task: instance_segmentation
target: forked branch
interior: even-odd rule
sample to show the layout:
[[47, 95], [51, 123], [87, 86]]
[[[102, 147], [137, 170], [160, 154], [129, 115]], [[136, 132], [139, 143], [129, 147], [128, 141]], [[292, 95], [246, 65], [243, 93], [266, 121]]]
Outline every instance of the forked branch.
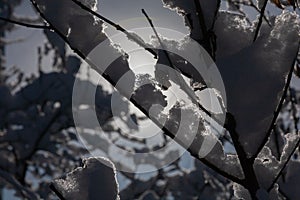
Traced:
[[[86, 60], [87, 63], [94, 67], [93, 63], [89, 62], [89, 60], [87, 60], [85, 55], [78, 49], [73, 46], [65, 35], [59, 30], [48, 21], [46, 17], [40, 9], [38, 5], [35, 1], [36, 0], [30, 0], [32, 4], [43, 19], [47, 21], [52, 30], [54, 30], [70, 47], [77, 55]], [[198, 158], [198, 156], [195, 152], [191, 152], [190, 148], [188, 150], [194, 157], [199, 159], [201, 161], [206, 165], [214, 170], [221, 175], [237, 183], [241, 184], [243, 183], [241, 179], [233, 175], [228, 173], [220, 168], [215, 166], [214, 164], [204, 158]], [[147, 111], [133, 99], [131, 98], [130, 100], [133, 104], [135, 106], [144, 114], [149, 117], [149, 115]], [[110, 76], [106, 74], [101, 75], [113, 85], [117, 84], [112, 80]], [[174, 135], [170, 132], [164, 127], [163, 126], [163, 130], [169, 137], [174, 137]], [[153, 122], [159, 125], [161, 123], [153, 119], [152, 117]], [[77, 0], [73, 0], [71, 1], [75, 1], [79, 2]], [[82, 3], [81, 6], [85, 6]], [[89, 10], [89, 8], [85, 7], [85, 8]], [[96, 14], [99, 16], [98, 14], [94, 12]], [[91, 11], [92, 10], [88, 11], [91, 12]]]

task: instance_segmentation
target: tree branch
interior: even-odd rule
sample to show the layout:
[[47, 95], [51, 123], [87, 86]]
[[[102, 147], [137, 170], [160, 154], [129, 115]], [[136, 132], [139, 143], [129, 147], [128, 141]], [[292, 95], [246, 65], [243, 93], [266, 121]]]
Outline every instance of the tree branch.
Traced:
[[260, 14], [259, 20], [255, 31], [253, 42], [255, 42], [258, 36], [263, 20], [263, 19], [265, 15], [264, 15], [268, 1], [269, 0], [264, 0], [264, 3], [261, 9]]
[[[52, 29], [66, 42], [75, 53], [83, 59], [85, 59], [87, 63], [94, 67], [93, 63], [89, 61], [83, 53], [78, 49], [73, 46], [65, 35], [60, 32], [57, 28], [53, 26], [51, 22], [47, 20], [47, 19], [43, 13], [40, 9], [38, 5], [35, 1], [36, 0], [30, 0], [32, 4], [35, 8], [41, 17], [48, 22], [51, 28]], [[191, 149], [187, 149], [191, 154], [193, 156], [201, 161], [206, 165], [217, 172], [218, 173], [228, 179], [240, 184], [243, 184], [242, 180], [235, 176], [230, 174], [215, 166], [214, 164], [203, 158], [199, 158], [196, 152], [192, 152]], [[141, 106], [133, 99], [131, 99], [133, 98], [129, 99], [133, 104], [135, 106], [144, 114], [151, 119], [154, 123], [159, 125], [160, 127], [160, 122], [154, 119], [155, 118], [150, 118], [149, 115], [145, 109]], [[109, 75], [108, 75], [104, 73], [102, 75], [107, 81], [113, 85], [117, 84], [111, 79]], [[164, 127], [162, 127], [162, 129], [166, 134], [172, 138], [174, 138], [174, 136], [169, 130]], [[180, 140], [176, 142], [180, 143]], [[75, 1], [77, 0], [73, 0], [71, 1]]]
[[[153, 55], [154, 55], [155, 58], [157, 58], [157, 53], [152, 49], [148, 47], [134, 36], [134, 35], [130, 33], [124, 28], [110, 20], [96, 12], [92, 10], [77, 0], [70, 0], [72, 1], [79, 6], [84, 10], [85, 10], [94, 16], [97, 17], [110, 25], [116, 28], [116, 30], [118, 30], [122, 32], [127, 35], [128, 38], [131, 39], [142, 47], [147, 51]], [[219, 124], [222, 126], [222, 123], [217, 119], [206, 109], [201, 105], [198, 103], [199, 108], [206, 114], [213, 119]], [[77, 49], [75, 50], [74, 51], [79, 54], [77, 55], [83, 54]], [[69, 40], [62, 34], [58, 34], [61, 36], [67, 40]], [[44, 17], [42, 17], [46, 19], [45, 16], [43, 15]], [[109, 77], [106, 78], [110, 79]], [[169, 60], [171, 58], [167, 59]], [[173, 63], [171, 62], [170, 62], [171, 64]], [[192, 98], [191, 98], [192, 100], [194, 99]], [[55, 32], [57, 32], [56, 30]], [[166, 56], [168, 57], [170, 56]]]
[[[248, 2], [246, 1], [237, 1], [227, 0], [233, 4], [240, 14], [242, 14], [245, 18], [246, 16], [245, 11], [244, 13], [241, 9], [240, 11], [240, 4], [247, 6], [249, 6], [253, 8], [259, 13], [260, 13], [260, 9], [254, 4], [253, 0], [249, 0]], [[267, 18], [266, 15], [263, 15], [263, 19], [266, 21], [269, 26], [271, 26], [270, 22]], [[247, 20], [250, 25], [251, 23], [251, 22], [247, 17], [246, 21]]]
[[42, 29], [50, 29], [50, 26], [44, 25], [40, 25], [30, 24], [14, 20], [6, 18], [4, 18], [0, 16], [0, 20], [8, 22], [8, 23], [17, 24], [17, 25], [29, 28]]
[[201, 29], [204, 40], [208, 39], [208, 33], [207, 28], [204, 17], [202, 10], [202, 8], [199, 0], [194, 0], [194, 3], [196, 7], [196, 14], [197, 14], [200, 27], [200, 29]]
[[[142, 13], [144, 14], [156, 36], [163, 51], [166, 57], [171, 68], [176, 70], [177, 72], [181, 73], [179, 69], [174, 65], [163, 43], [158, 34], [150, 17], [149, 17], [144, 9], [142, 9]], [[193, 102], [193, 103], [197, 105], [199, 104], [197, 100], [189, 93], [188, 86], [187, 86], [185, 81], [176, 73], [175, 74], [177, 77], [178, 81], [179, 81], [181, 86], [184, 87], [184, 90], [189, 97]], [[206, 113], [209, 113], [208, 109], [207, 111], [203, 106], [200, 107], [203, 107], [203, 111]]]
[[117, 24], [103, 16], [96, 12], [92, 10], [82, 3], [80, 1], [76, 0], [72, 0], [72, 1], [84, 10], [95, 16], [108, 24], [112, 26], [117, 30], [123, 32], [127, 37], [135, 42], [142, 47], [147, 51], [153, 55], [155, 59], [156, 57], [157, 59], [157, 53], [152, 49], [138, 39], [132, 34], [129, 32], [124, 28], [118, 24]]
[[[256, 11], [260, 13], [261, 12], [258, 7], [254, 4], [252, 0], [250, 1], [250, 5], [249, 6], [254, 8]], [[269, 20], [267, 18], [265, 14], [263, 14], [263, 18], [267, 23], [270, 27], [271, 25], [271, 24]]]
[[256, 199], [256, 192], [259, 188], [259, 184], [252, 164], [250, 159], [248, 158], [246, 153], [244, 149], [239, 140], [239, 135], [236, 131], [236, 123], [234, 118], [229, 112], [226, 117], [226, 119], [230, 122], [225, 124], [225, 129], [226, 127], [229, 132], [231, 137], [241, 165], [245, 177], [243, 180], [243, 185], [249, 192], [252, 198], [252, 199]]
[[49, 185], [49, 188], [62, 200], [66, 200], [62, 194], [58, 191], [52, 183]]
[[[152, 20], [148, 15], [144, 9], [142, 9], [142, 13], [144, 14], [150, 25], [155, 35], [158, 40], [161, 47], [168, 61], [171, 68], [176, 70], [177, 72], [181, 73], [179, 69], [174, 65], [163, 43], [160, 38], [158, 33], [157, 30], [156, 30]], [[180, 82], [181, 86], [183, 86], [186, 93], [193, 102], [196, 105], [207, 115], [213, 119], [215, 120], [215, 122], [222, 126], [222, 123], [215, 119], [212, 114], [197, 101], [197, 99], [194, 99], [192, 95], [189, 92], [188, 94], [188, 89], [185, 81], [180, 76], [176, 74], [177, 76], [177, 78]], [[214, 126], [207, 120], [204, 118], [205, 121], [212, 126], [212, 128], [218, 132], [218, 129]], [[204, 88], [207, 89], [207, 86]]]
[[198, 23], [199, 21], [200, 28], [202, 32], [204, 44], [205, 49], [207, 50], [212, 57], [214, 57], [214, 53], [212, 49], [213, 49], [211, 45], [210, 38], [206, 23], [205, 24], [205, 19], [203, 13], [202, 6], [201, 8], [200, 0], [194, 0], [194, 2], [196, 9], [196, 13], [198, 17]]

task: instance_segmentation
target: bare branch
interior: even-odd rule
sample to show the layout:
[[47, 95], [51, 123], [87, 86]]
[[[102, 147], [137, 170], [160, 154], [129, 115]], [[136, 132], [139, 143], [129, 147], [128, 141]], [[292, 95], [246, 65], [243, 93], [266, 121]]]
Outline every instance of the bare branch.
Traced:
[[10, 19], [4, 18], [0, 16], [0, 20], [1, 20], [14, 24], [22, 26], [29, 28], [42, 29], [50, 29], [50, 27], [46, 25], [40, 25], [30, 24], [14, 20]]
[[[254, 8], [256, 11], [260, 13], [261, 12], [258, 7], [254, 4], [252, 0], [250, 1], [250, 5], [249, 6]], [[269, 20], [267, 18], [265, 14], [263, 14], [263, 18], [267, 23], [270, 27], [271, 25], [271, 24]]]
[[265, 0], [260, 12], [260, 15], [258, 23], [256, 28], [254, 37], [253, 42], [255, 42], [258, 36], [263, 20], [263, 19], [265, 15], [264, 15], [268, 1], [269, 0]]
[[[169, 63], [170, 67], [174, 69], [180, 73], [181, 73], [179, 69], [174, 65], [165, 47], [159, 36], [157, 31], [156, 30], [152, 21], [144, 9], [142, 9], [142, 13], [144, 14], [153, 30], [157, 38], [164, 53]], [[194, 104], [198, 105], [197, 99], [191, 94], [189, 93], [194, 91], [189, 91], [189, 87], [187, 86], [185, 81], [184, 81], [182, 77], [178, 77], [180, 76], [176, 73], [177, 78], [180, 83], [180, 85], [184, 87], [184, 90], [189, 97], [193, 102]], [[200, 107], [203, 107], [204, 112], [210, 113], [202, 106]]]
[[[229, 1], [233, 4], [240, 14], [242, 14], [245, 18], [246, 16], [245, 12], [241, 11], [239, 6], [240, 4], [254, 8], [259, 14], [261, 12], [259, 8], [257, 7], [253, 1], [253, 0], [246, 1], [242, 1], [234, 0], [236, 1], [229, 0], [227, 1]], [[271, 24], [269, 20], [268, 19], [264, 13], [263, 18], [267, 23], [270, 27], [271, 25]], [[251, 22], [248, 18], [246, 19], [249, 24], [251, 24]]]
[[132, 40], [142, 47], [147, 51], [152, 54], [156, 59], [157, 57], [157, 55], [155, 51], [147, 46], [146, 44], [140, 41], [140, 39], [136, 38], [136, 36], [127, 31], [127, 30], [118, 24], [117, 24], [103, 16], [96, 12], [92, 10], [79, 1], [77, 0], [72, 0], [72, 2], [73, 2], [79, 6], [84, 10], [97, 17], [108, 24], [112, 26], [117, 30], [122, 32], [131, 40]]
[[215, 58], [215, 49], [213, 49], [213, 45], [211, 45], [211, 38], [209, 32], [209, 31], [205, 22], [205, 17], [204, 19], [203, 11], [201, 5], [200, 0], [194, 0], [194, 2], [196, 9], [196, 14], [197, 14], [200, 27], [201, 31], [202, 31], [203, 39], [204, 44], [203, 44], [205, 48], [213, 58], [214, 60]]
[[64, 196], [57, 190], [55, 186], [51, 183], [49, 187], [50, 187], [50, 188], [61, 200], [65, 200]]
[[204, 40], [208, 39], [208, 33], [207, 28], [204, 17], [202, 10], [202, 8], [199, 0], [194, 0], [194, 3], [196, 7], [196, 13], [198, 17], [199, 24], [202, 32], [202, 34], [204, 38]]
[[247, 154], [244, 149], [239, 140], [239, 135], [236, 131], [236, 123], [234, 117], [229, 113], [228, 112], [226, 118], [229, 122], [230, 123], [226, 123], [225, 126], [229, 132], [231, 137], [241, 165], [245, 177], [243, 180], [243, 186], [248, 190], [251, 195], [252, 199], [256, 199], [255, 195], [257, 190], [259, 189], [259, 184], [253, 167], [253, 163], [250, 161], [252, 160], [247, 157]]

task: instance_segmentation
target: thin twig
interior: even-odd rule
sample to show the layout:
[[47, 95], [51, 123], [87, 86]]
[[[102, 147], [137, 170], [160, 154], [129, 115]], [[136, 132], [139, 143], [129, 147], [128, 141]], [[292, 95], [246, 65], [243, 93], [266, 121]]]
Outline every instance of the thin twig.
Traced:
[[0, 17], [0, 20], [2, 20], [10, 23], [19, 25], [25, 27], [29, 28], [42, 29], [50, 29], [50, 26], [44, 25], [40, 25], [30, 24], [14, 20], [6, 18]]
[[261, 9], [260, 14], [259, 20], [255, 31], [253, 42], [255, 42], [258, 36], [263, 20], [263, 19], [265, 15], [264, 15], [268, 2], [268, 0], [264, 0], [264, 3]]
[[[261, 12], [258, 7], [254, 4], [252, 0], [250, 1], [250, 5], [249, 6], [254, 8], [256, 11], [260, 13]], [[270, 22], [267, 18], [265, 14], [263, 14], [263, 18], [267, 23], [271, 28], [271, 23]]]
[[[142, 9], [142, 13], [144, 14], [157, 38], [163, 52], [166, 57], [171, 68], [176, 70], [177, 72], [181, 73], [179, 69], [177, 69], [177, 68], [173, 63], [163, 43], [159, 36], [151, 19], [148, 15], [144, 9]], [[175, 74], [179, 82], [180, 82], [180, 86], [184, 87], [184, 89], [186, 93], [193, 102], [194, 103], [197, 105], [198, 104], [197, 99], [194, 98], [189, 92], [188, 87], [182, 77], [178, 77], [180, 76], [176, 73]], [[210, 112], [208, 111], [203, 111], [206, 112]]]
[[[248, 4], [248, 2], [241, 1], [243, 2], [239, 1], [237, 3], [239, 4], [236, 4], [236, 1], [234, 1], [230, 2], [233, 4], [240, 14], [242, 14], [245, 18], [246, 16], [245, 11], [244, 13], [241, 9], [240, 11], [240, 4], [247, 6], [249, 6], [253, 8], [259, 13], [262, 11], [256, 6], [252, 0], [250, 0]], [[271, 28], [271, 24], [270, 22], [267, 18], [265, 14], [264, 13], [263, 18], [267, 23]], [[246, 19], [249, 23], [250, 25], [251, 23], [248, 18]]]

